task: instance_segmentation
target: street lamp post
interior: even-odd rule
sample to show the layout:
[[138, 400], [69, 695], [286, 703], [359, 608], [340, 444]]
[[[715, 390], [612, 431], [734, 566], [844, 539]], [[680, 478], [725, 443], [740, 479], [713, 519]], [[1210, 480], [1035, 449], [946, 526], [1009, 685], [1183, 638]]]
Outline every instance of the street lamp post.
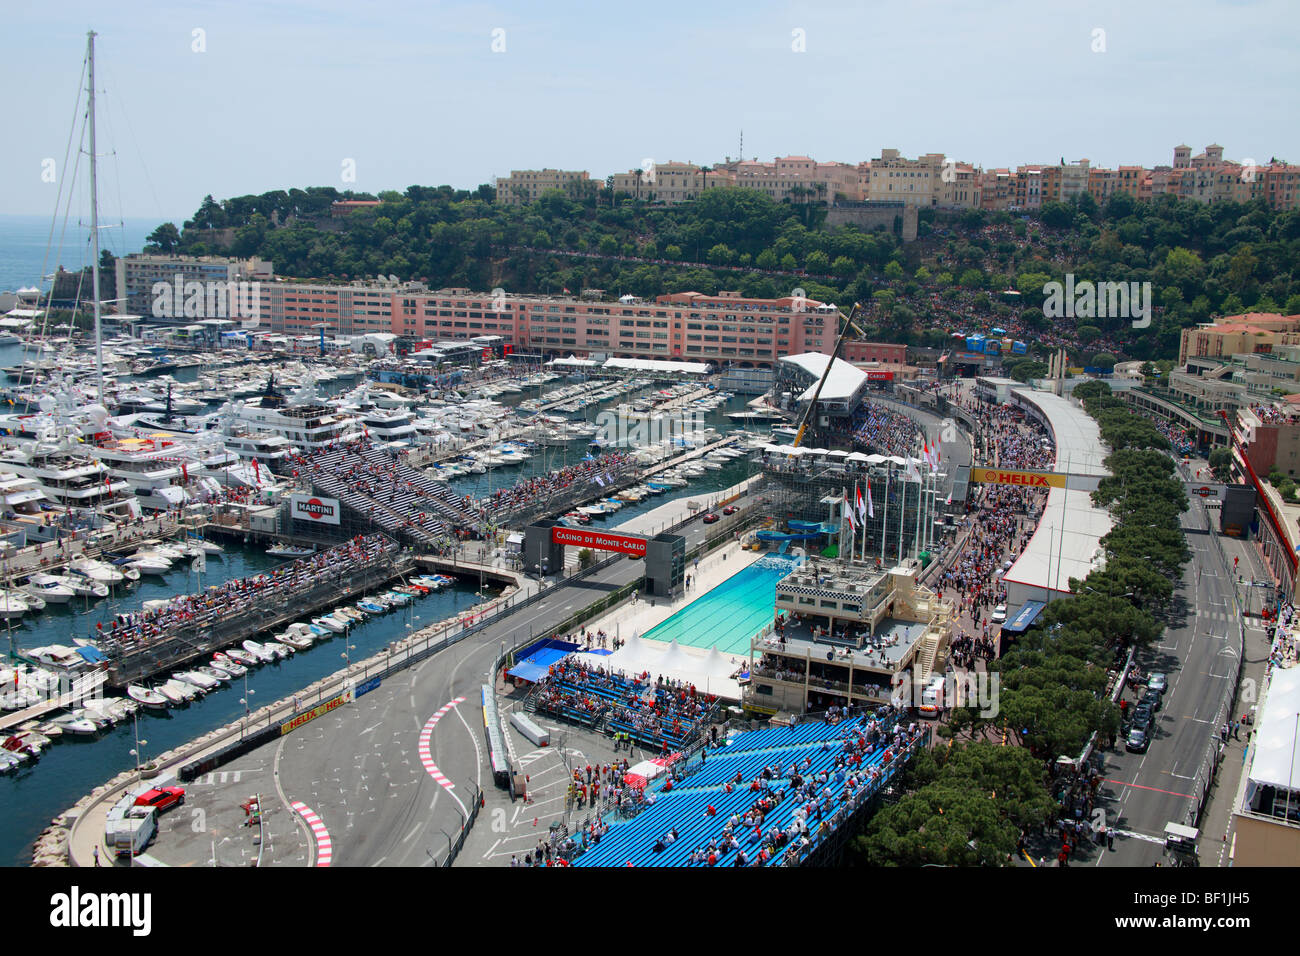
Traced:
[[141, 776], [141, 759], [143, 752], [143, 747], [149, 742], [145, 739], [140, 739], [138, 731], [138, 714], [133, 711], [133, 717], [134, 735], [136, 747], [130, 750], [130, 754], [136, 758], [137, 777]]

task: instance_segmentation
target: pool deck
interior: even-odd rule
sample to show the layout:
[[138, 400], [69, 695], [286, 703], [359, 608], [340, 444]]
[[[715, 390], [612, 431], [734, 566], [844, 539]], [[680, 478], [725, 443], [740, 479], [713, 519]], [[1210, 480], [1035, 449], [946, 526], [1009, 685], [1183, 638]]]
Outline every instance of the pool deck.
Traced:
[[[635, 603], [627, 603], [592, 621], [585, 626], [588, 631], [605, 630], [607, 634], [614, 635], [626, 640], [634, 634], [644, 638], [648, 631], [705, 595], [724, 581], [760, 560], [767, 553], [742, 550], [737, 542], [731, 542], [700, 560], [698, 567], [688, 562], [686, 573], [692, 576], [692, 588], [670, 601], [659, 598], [638, 597]], [[686, 654], [702, 657], [707, 656], [710, 649], [679, 645]], [[748, 654], [727, 654], [723, 654], [738, 663], [748, 662]]]

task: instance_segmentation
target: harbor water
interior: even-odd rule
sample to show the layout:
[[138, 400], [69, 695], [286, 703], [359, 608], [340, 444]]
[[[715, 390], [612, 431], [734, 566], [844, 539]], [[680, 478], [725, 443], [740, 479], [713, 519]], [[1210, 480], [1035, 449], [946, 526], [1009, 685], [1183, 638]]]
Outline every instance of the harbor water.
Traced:
[[[465, 580], [414, 601], [409, 607], [371, 618], [282, 661], [248, 669], [247, 686], [251, 696], [246, 698], [244, 679], [231, 680], [190, 705], [161, 712], [141, 710], [138, 716], [140, 736], [149, 742], [141, 747], [146, 760], [237, 719], [245, 712], [240, 699], [247, 699], [252, 710], [284, 698], [344, 667], [345, 638], [353, 661], [363, 659], [408, 634], [454, 615], [478, 602], [477, 581]], [[30, 847], [51, 819], [102, 783], [134, 765], [135, 735], [129, 720], [92, 737], [61, 736], [35, 761], [0, 779], [0, 816], [6, 823], [0, 830], [0, 865], [25, 866], [31, 864]], [[99, 621], [111, 621], [113, 615], [139, 609], [145, 600], [166, 598], [198, 588], [198, 579], [178, 563], [177, 570], [161, 578], [144, 576], [136, 586], [89, 605], [49, 606], [6, 632], [19, 650], [53, 643], [72, 644], [72, 637], [91, 633]], [[257, 549], [229, 546], [224, 557], [209, 557], [202, 584], [206, 586], [257, 573], [282, 563]]]

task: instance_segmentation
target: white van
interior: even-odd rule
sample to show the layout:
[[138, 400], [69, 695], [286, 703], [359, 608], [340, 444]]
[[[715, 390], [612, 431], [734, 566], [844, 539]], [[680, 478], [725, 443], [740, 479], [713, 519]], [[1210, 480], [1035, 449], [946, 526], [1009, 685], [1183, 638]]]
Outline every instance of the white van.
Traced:
[[155, 807], [129, 806], [124, 808], [119, 805], [110, 810], [106, 818], [105, 839], [107, 847], [118, 857], [135, 857], [142, 853], [157, 834], [157, 821]]

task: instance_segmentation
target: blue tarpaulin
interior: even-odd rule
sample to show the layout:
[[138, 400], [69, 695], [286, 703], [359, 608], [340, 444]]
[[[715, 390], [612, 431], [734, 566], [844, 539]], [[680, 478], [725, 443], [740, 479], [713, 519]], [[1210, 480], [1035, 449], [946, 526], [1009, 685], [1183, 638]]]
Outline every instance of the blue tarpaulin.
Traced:
[[1022, 633], [1031, 626], [1046, 606], [1045, 602], [1033, 601], [1027, 601], [1016, 613], [1003, 624], [1002, 628], [1003, 632]]
[[88, 646], [78, 646], [76, 649], [77, 653], [90, 663], [102, 663], [108, 660], [107, 656], [96, 648]]

